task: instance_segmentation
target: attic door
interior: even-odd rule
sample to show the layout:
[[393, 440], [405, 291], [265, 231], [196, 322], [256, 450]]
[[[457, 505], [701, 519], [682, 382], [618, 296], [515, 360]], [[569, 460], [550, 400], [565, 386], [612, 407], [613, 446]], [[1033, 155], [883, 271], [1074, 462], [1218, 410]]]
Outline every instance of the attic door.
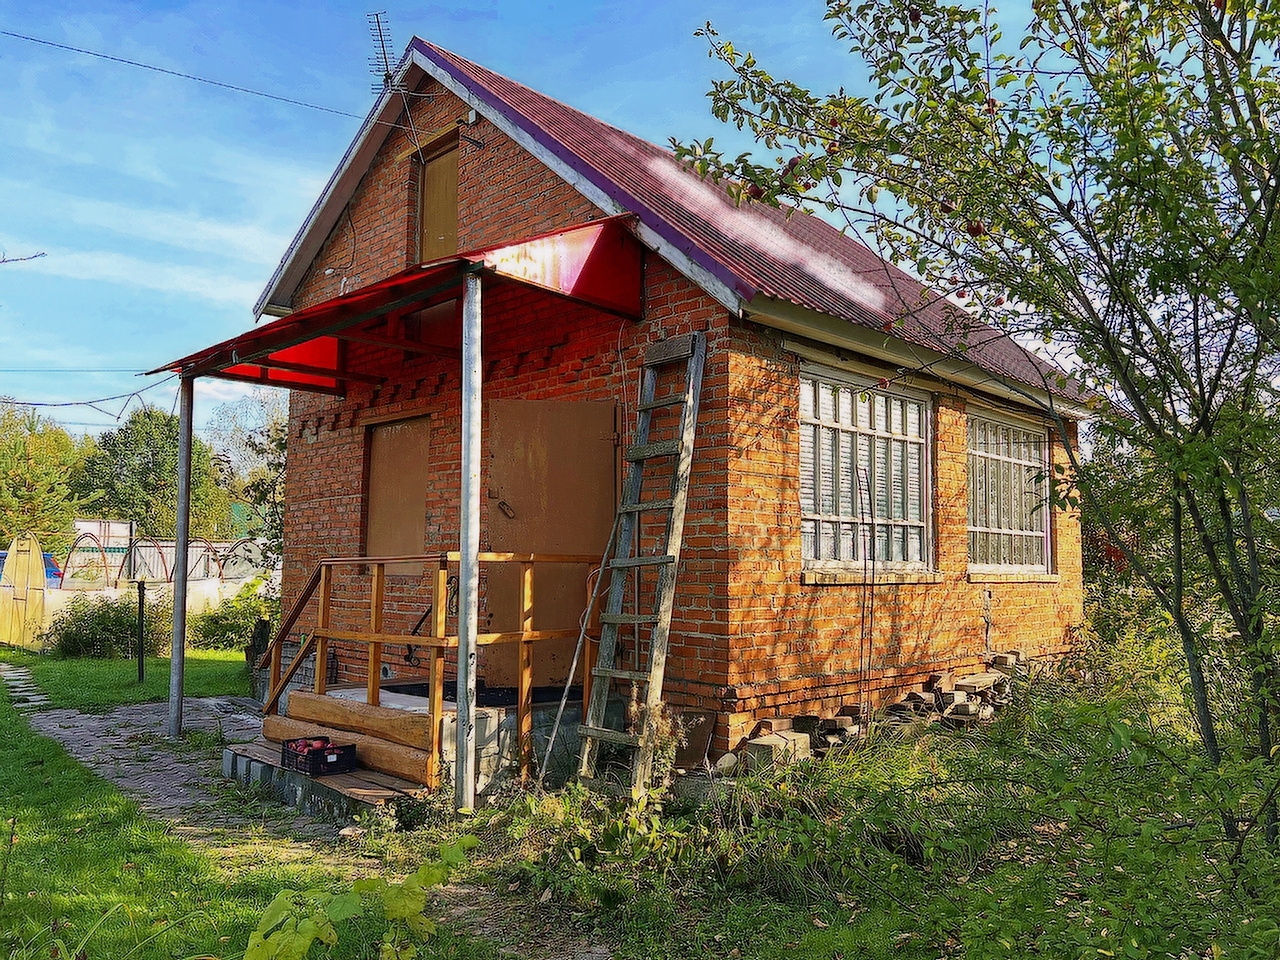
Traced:
[[[424, 550], [429, 454], [430, 417], [419, 417], [375, 425], [370, 430], [366, 511], [365, 555], [373, 557], [420, 555]], [[422, 564], [394, 564], [387, 567], [387, 574], [421, 575]]]
[[420, 262], [428, 262], [457, 254], [458, 193], [458, 145], [456, 140], [425, 162], [420, 181], [420, 225], [419, 256]]
[[[488, 403], [490, 467], [487, 521], [490, 550], [511, 552], [601, 555], [611, 529], [616, 503], [616, 405], [610, 402], [492, 401]], [[587, 600], [585, 583], [593, 564], [537, 564], [534, 573], [534, 629], [576, 629]], [[518, 631], [519, 566], [494, 564], [488, 571], [487, 610], [493, 614], [491, 630]], [[564, 683], [576, 641], [539, 642], [534, 649], [534, 685]], [[480, 669], [487, 685], [514, 686], [516, 679], [515, 645], [482, 647]]]

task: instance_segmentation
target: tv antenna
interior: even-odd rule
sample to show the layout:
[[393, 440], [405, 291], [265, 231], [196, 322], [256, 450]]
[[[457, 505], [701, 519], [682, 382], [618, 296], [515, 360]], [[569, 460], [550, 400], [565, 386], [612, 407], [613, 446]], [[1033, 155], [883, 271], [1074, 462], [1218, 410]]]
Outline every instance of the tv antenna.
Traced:
[[380, 81], [373, 85], [372, 92], [376, 95], [393, 86], [394, 66], [392, 58], [394, 47], [386, 11], [366, 13], [374, 53], [369, 59], [370, 72]]

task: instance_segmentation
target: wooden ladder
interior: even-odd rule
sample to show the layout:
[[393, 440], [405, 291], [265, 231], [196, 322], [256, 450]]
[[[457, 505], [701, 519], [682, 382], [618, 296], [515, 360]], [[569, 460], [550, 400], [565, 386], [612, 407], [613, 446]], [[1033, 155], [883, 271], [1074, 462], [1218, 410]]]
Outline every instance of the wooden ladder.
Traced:
[[[632, 750], [631, 789], [648, 789], [661, 724], [662, 690], [687, 502], [706, 343], [703, 333], [691, 333], [651, 345], [645, 355], [634, 442], [625, 452], [628, 468], [617, 516], [617, 534], [603, 562], [610, 579], [593, 679], [586, 714], [579, 728], [582, 745], [578, 777], [595, 782], [603, 742]], [[609, 697], [619, 682], [630, 685], [641, 715], [631, 718], [633, 729], [608, 726]], [[635, 670], [618, 666], [620, 627], [636, 628]], [[655, 413], [665, 425], [678, 411], [678, 421], [669, 427], [670, 436], [652, 442], [650, 438]], [[652, 471], [646, 486], [646, 465], [651, 461], [666, 462], [664, 469]], [[683, 364], [678, 385], [668, 368]], [[647, 643], [641, 640], [640, 631], [648, 627]], [[659, 380], [667, 384], [658, 395]], [[653, 552], [641, 552], [646, 543]], [[654, 518], [645, 524], [641, 515]]]

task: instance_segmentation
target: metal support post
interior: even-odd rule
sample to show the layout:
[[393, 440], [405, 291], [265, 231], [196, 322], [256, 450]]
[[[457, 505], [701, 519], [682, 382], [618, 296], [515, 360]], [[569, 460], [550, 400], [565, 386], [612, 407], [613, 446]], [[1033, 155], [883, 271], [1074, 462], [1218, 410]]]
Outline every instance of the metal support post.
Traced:
[[189, 536], [194, 379], [184, 375], [180, 380], [178, 474], [175, 543], [175, 560], [173, 572], [173, 628], [171, 650], [168, 732], [169, 737], [178, 738], [182, 733]]
[[145, 649], [144, 645], [145, 629], [145, 609], [146, 585], [145, 580], [139, 579], [137, 582], [138, 602], [137, 629], [137, 659], [138, 683], [143, 684], [145, 677]]
[[475, 757], [475, 713], [478, 617], [480, 514], [481, 398], [481, 279], [476, 273], [468, 273], [465, 279], [462, 319], [461, 475], [459, 603], [457, 684], [455, 802], [459, 810], [474, 809], [476, 768]]

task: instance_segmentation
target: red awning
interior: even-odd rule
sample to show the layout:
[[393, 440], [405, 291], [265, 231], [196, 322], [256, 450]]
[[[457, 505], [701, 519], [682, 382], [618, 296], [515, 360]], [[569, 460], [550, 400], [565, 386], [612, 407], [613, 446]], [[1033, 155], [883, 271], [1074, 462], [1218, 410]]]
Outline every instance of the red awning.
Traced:
[[457, 299], [466, 273], [478, 273], [536, 288], [637, 320], [641, 311], [641, 247], [625, 225], [628, 215], [595, 221], [512, 244], [469, 252], [412, 268], [342, 296], [312, 306], [160, 367], [152, 372], [175, 371], [186, 377], [209, 376], [309, 391], [344, 394], [347, 382], [378, 381], [382, 378], [350, 371], [344, 366], [344, 339], [422, 352], [453, 352], [378, 330], [389, 318]]

